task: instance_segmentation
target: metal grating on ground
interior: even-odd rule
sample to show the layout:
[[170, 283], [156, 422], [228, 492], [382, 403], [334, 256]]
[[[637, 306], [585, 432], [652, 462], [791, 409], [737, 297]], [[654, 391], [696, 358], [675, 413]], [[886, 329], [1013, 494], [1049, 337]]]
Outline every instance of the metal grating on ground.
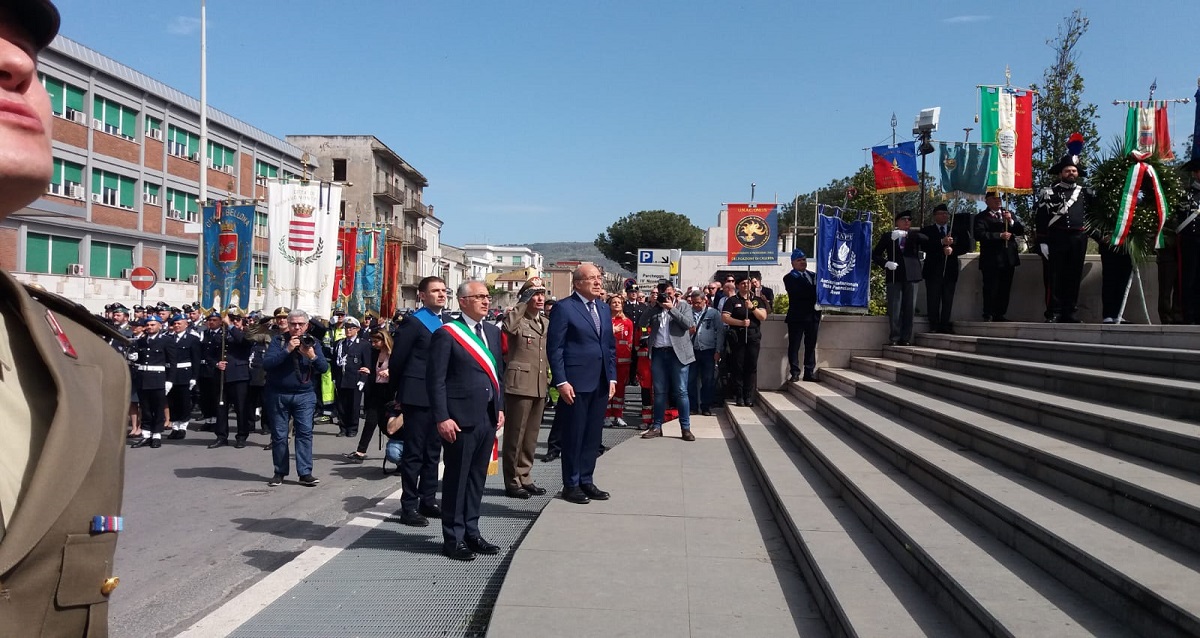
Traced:
[[[480, 556], [470, 563], [451, 561], [441, 555], [441, 527], [437, 520], [424, 529], [401, 526], [398, 511], [230, 634], [234, 638], [414, 637], [483, 638], [512, 555], [537, 516], [561, 487], [561, 462], [545, 463], [534, 461], [533, 480], [548, 489], [547, 495], [523, 500], [505, 497], [501, 474], [487, 478], [479, 523], [484, 537], [504, 549], [497, 556]], [[604, 429], [603, 443], [609, 448], [639, 433], [636, 429]], [[551, 417], [548, 413], [539, 436], [538, 456], [544, 453]], [[627, 414], [637, 415], [636, 394], [631, 393], [634, 403], [627, 407]]]

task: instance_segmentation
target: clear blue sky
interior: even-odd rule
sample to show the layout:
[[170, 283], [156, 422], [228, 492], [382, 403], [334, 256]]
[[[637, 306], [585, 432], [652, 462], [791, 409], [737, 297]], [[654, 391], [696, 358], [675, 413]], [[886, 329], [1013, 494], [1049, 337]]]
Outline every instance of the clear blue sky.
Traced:
[[[700, 227], [712, 226], [722, 203], [748, 200], [750, 182], [757, 183], [756, 200], [785, 200], [855, 171], [870, 158], [860, 149], [890, 140], [889, 118], [896, 112], [902, 139], [921, 107], [942, 106], [941, 139], [960, 140], [978, 110], [975, 84], [1003, 84], [1006, 63], [1017, 86], [1039, 81], [1053, 54], [1046, 43], [1075, 5], [1083, 4], [1092, 26], [1077, 50], [1089, 100], [1100, 105], [1100, 132], [1106, 139], [1123, 131], [1124, 111], [1110, 104], [1114, 98], [1143, 98], [1155, 77], [1160, 98], [1193, 96], [1200, 67], [1196, 41], [1200, 2], [1151, 0], [1135, 3], [1027, 0], [1006, 3], [962, 1], [642, 0], [208, 0], [210, 104], [279, 137], [289, 134], [375, 134], [428, 177], [427, 200], [445, 222], [443, 241], [459, 245], [472, 242], [590, 241], [621, 215], [643, 209], [665, 209], [686, 214]], [[63, 34], [196, 97], [199, 93], [199, 0], [57, 0], [64, 15]], [[1172, 135], [1178, 144], [1192, 131], [1194, 104], [1172, 109]], [[1158, 14], [1161, 23], [1135, 21], [1138, 14]]]

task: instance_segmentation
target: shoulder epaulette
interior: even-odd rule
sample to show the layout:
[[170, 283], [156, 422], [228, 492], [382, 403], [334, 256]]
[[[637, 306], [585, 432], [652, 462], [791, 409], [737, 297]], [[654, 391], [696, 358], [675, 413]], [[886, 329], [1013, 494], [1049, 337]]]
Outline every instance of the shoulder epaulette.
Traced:
[[116, 341], [128, 344], [130, 339], [120, 331], [117, 327], [107, 323], [104, 319], [93, 314], [84, 306], [57, 294], [49, 292], [41, 288], [23, 284], [26, 291], [30, 297], [45, 306], [50, 310], [73, 320], [99, 336], [110, 341]]

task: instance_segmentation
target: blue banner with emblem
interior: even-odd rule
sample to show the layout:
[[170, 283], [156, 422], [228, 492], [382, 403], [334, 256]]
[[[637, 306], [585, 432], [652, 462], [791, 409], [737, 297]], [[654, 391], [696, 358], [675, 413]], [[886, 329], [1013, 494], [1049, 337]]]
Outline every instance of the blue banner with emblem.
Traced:
[[354, 295], [351, 297], [348, 310], [352, 316], [361, 317], [369, 313], [380, 316], [383, 281], [382, 276], [385, 234], [387, 229], [383, 226], [359, 226], [357, 240], [356, 270]]
[[817, 304], [823, 308], [838, 308], [853, 311], [866, 311], [869, 303], [872, 223], [869, 213], [858, 213], [855, 221], [844, 221], [841, 217], [842, 210], [822, 205], [818, 208], [816, 246]]
[[774, 265], [778, 263], [778, 205], [762, 203], [731, 203], [727, 205], [727, 262], [731, 265]]
[[245, 310], [250, 302], [253, 238], [253, 224], [255, 213], [255, 205], [231, 205], [218, 202], [213, 206], [203, 208], [203, 277], [200, 283], [200, 301], [205, 310], [224, 310], [233, 305]]

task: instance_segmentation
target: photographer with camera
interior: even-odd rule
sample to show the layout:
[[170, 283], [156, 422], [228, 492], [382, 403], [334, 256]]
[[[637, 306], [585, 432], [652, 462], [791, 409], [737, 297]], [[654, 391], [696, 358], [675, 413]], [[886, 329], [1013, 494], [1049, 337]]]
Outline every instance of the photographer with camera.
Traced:
[[312, 450], [313, 418], [317, 400], [314, 391], [314, 384], [319, 384], [321, 375], [330, 369], [315, 336], [308, 334], [310, 316], [302, 310], [293, 310], [288, 313], [286, 321], [287, 332], [274, 338], [270, 344], [264, 357], [264, 366], [267, 376], [264, 392], [264, 404], [267, 422], [271, 428], [274, 475], [268, 486], [278, 486], [289, 473], [288, 424], [290, 418], [294, 430], [296, 463], [300, 484], [311, 487], [320, 482], [312, 474]]
[[639, 327], [648, 329], [652, 381], [653, 385], [653, 413], [651, 427], [641, 437], [648, 439], [662, 436], [662, 427], [669, 397], [674, 398], [678, 409], [683, 441], [694, 441], [695, 437], [690, 430], [690, 416], [688, 390], [688, 366], [696, 360], [691, 339], [694, 320], [692, 309], [681, 299], [676, 299], [676, 290], [668, 281], [658, 284], [656, 303], [639, 318]]

